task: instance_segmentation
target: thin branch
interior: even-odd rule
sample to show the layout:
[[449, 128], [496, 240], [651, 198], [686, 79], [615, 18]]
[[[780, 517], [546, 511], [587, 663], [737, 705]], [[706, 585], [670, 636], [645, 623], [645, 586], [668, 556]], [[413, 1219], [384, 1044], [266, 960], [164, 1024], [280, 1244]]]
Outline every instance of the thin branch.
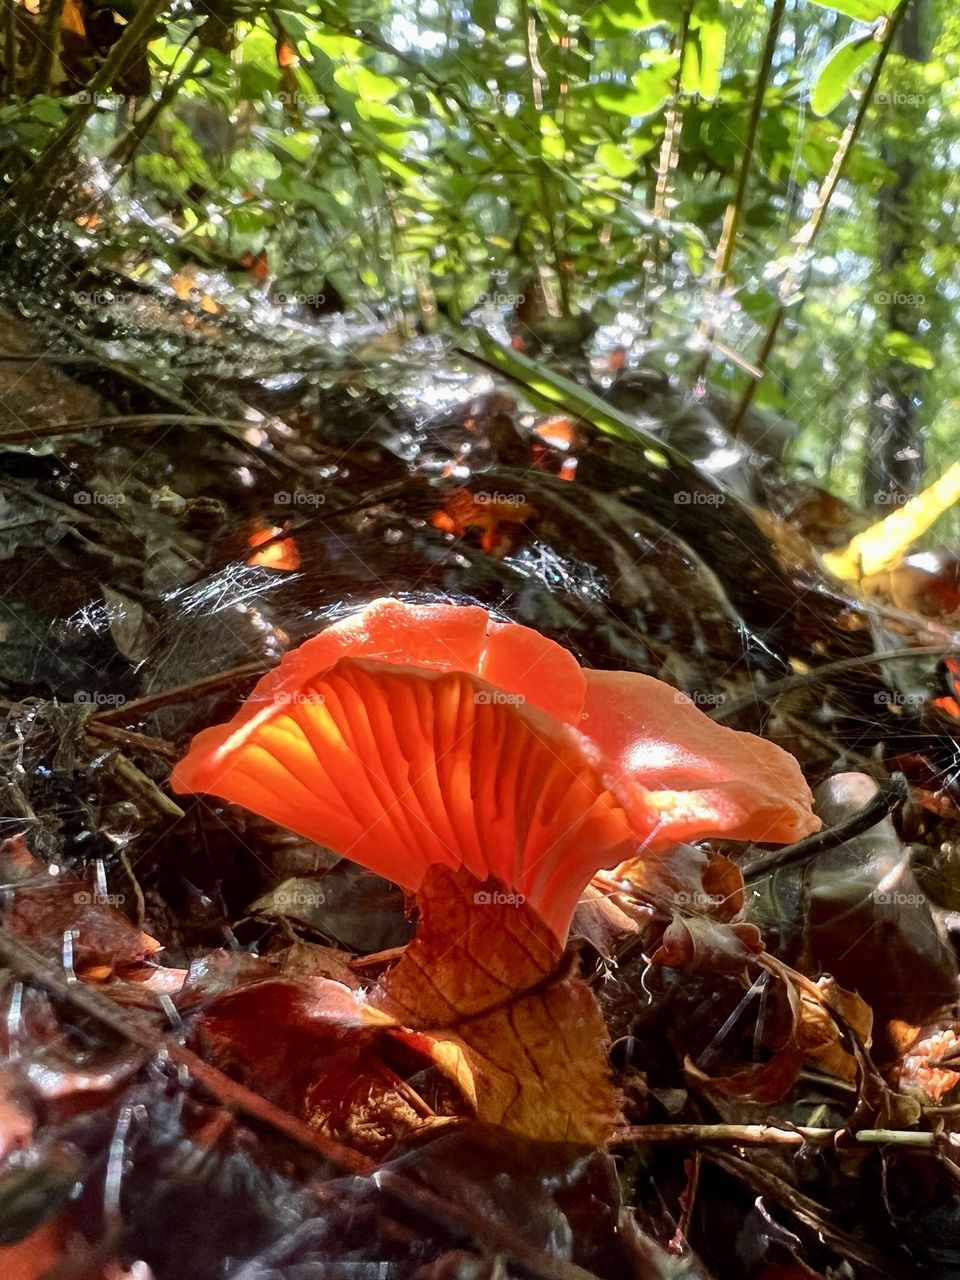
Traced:
[[[763, 104], [770, 77], [787, 0], [774, 0], [750, 112], [738, 174], [736, 189], [732, 200], [726, 209], [723, 226], [717, 248], [711, 283], [711, 292], [717, 294], [728, 284], [733, 256], [738, 242], [738, 234], [746, 203], [746, 197], [755, 153], [756, 141], [763, 112]], [[709, 361], [715, 331], [711, 325], [703, 333], [708, 348], [704, 351], [697, 372], [697, 378], [703, 377]]]
[[[175, 76], [171, 72], [156, 99], [134, 122], [131, 128], [115, 143], [107, 159], [107, 164], [116, 164], [121, 170], [129, 165], [164, 108], [174, 99], [185, 82], [193, 73], [206, 51], [201, 44], [193, 50], [183, 70]], [[189, 34], [181, 47], [181, 51], [200, 29], [199, 27]]]
[[852, 1140], [864, 1145], [894, 1145], [933, 1149], [937, 1135], [928, 1131], [880, 1129], [862, 1129], [855, 1132], [839, 1129], [800, 1126], [785, 1128], [764, 1124], [693, 1124], [632, 1125], [615, 1133], [608, 1145], [616, 1147], [637, 1143], [751, 1146], [777, 1146], [800, 1147], [807, 1145], [833, 1145], [844, 1140]]
[[788, 307], [825, 220], [826, 214], [859, 136], [900, 22], [910, 0], [903, 0], [894, 14], [888, 19], [880, 49], [874, 63], [869, 83], [864, 91], [855, 114], [843, 133], [830, 169], [821, 185], [816, 204], [808, 221], [798, 237], [799, 247], [778, 291], [779, 301], [755, 362], [760, 367], [760, 379], [751, 379], [746, 385], [730, 428], [735, 436], [752, 402], [759, 384], [767, 370], [769, 360]]
[[714, 709], [708, 713], [712, 720], [722, 721], [741, 711], [759, 704], [767, 704], [780, 695], [809, 684], [817, 684], [838, 674], [887, 661], [940, 656], [951, 653], [957, 648], [956, 644], [947, 643], [920, 647], [907, 647], [882, 653], [875, 652], [842, 659], [813, 668], [807, 672], [794, 674], [758, 688], [749, 694]]
[[807, 1228], [818, 1234], [829, 1248], [886, 1280], [905, 1280], [916, 1275], [916, 1267], [900, 1263], [885, 1250], [869, 1244], [834, 1225], [830, 1211], [802, 1193], [785, 1180], [748, 1160], [721, 1150], [712, 1150], [704, 1157], [731, 1176], [746, 1183], [754, 1192], [780, 1204]]
[[4, 46], [4, 65], [5, 69], [4, 86], [4, 97], [9, 101], [17, 94], [17, 78], [16, 74], [18, 55], [17, 13], [18, 9], [17, 0], [3, 0]]
[[[665, 114], [664, 133], [658, 157], [652, 215], [655, 224], [662, 224], [665, 219], [667, 199], [670, 188], [670, 176], [678, 160], [682, 118], [680, 96], [692, 5], [686, 5], [681, 13], [674, 46], [674, 53], [677, 59], [677, 68], [671, 87], [671, 95]], [[650, 302], [652, 290], [659, 279], [668, 245], [661, 229], [659, 237], [644, 264], [643, 332], [649, 337], [652, 329], [652, 319]]]
[[778, 869], [804, 861], [822, 852], [839, 846], [869, 830], [904, 803], [909, 795], [909, 787], [903, 774], [895, 773], [879, 784], [877, 793], [862, 808], [833, 827], [823, 829], [800, 841], [777, 849], [761, 851], [747, 858], [741, 865], [744, 881], [749, 883]]
[[61, 47], [61, 33], [62, 19], [66, 0], [50, 0], [38, 38], [37, 52], [33, 70], [30, 80], [33, 94], [45, 94], [49, 92], [52, 84], [54, 66], [59, 55]]
[[121, 721], [140, 720], [149, 713], [166, 706], [200, 698], [264, 673], [268, 665], [261, 662], [251, 662], [198, 680], [180, 685], [164, 691], [128, 701], [121, 706], [108, 708], [95, 712], [89, 717], [88, 725]]
[[45, 151], [38, 185], [43, 192], [49, 192], [61, 179], [63, 162], [71, 153], [77, 140], [97, 106], [98, 98], [111, 88], [132, 55], [149, 35], [159, 14], [168, 6], [170, 0], [144, 0], [99, 69], [88, 83], [84, 100], [76, 106], [57, 136]]

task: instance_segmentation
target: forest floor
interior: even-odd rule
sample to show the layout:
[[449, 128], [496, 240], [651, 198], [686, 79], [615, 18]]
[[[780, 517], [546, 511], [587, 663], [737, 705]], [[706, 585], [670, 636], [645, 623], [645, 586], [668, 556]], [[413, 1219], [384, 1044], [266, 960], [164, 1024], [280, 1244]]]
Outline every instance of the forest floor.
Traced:
[[[956, 948], [960, 938], [960, 760], [950, 661], [957, 601], [892, 581], [867, 594], [828, 576], [819, 558], [867, 520], [725, 428], [720, 419], [616, 360], [568, 351], [558, 366], [637, 419], [636, 439], [617, 438], [583, 413], [553, 408], [439, 336], [404, 340], [382, 324], [233, 311], [196, 290], [185, 300], [109, 287], [77, 316], [10, 304], [0, 320], [0, 884], [0, 1273], [5, 1277], [274, 1280], [528, 1276], [565, 1280], [653, 1277], [954, 1276], [960, 1274]], [[194, 731], [225, 719], [282, 652], [349, 609], [379, 596], [478, 603], [564, 644], [588, 667], [645, 671], [681, 688], [716, 720], [769, 737], [799, 759], [828, 830], [817, 846], [780, 854], [723, 844], [689, 851], [649, 884], [600, 883], [574, 920], [574, 949], [606, 1019], [622, 1115], [606, 1147], [536, 1142], [478, 1123], [435, 1065], [401, 1044], [319, 1023], [309, 1002], [316, 979], [369, 987], [412, 937], [408, 906], [398, 888], [238, 808], [170, 794], [168, 773]], [[725, 892], [709, 894], [708, 872], [723, 866]]]

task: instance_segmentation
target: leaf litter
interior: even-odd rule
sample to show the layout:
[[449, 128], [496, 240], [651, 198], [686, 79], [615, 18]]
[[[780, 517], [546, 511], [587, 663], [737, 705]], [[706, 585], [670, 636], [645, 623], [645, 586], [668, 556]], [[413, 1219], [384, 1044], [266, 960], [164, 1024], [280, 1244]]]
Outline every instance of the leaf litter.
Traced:
[[[142, 299], [120, 332], [74, 335], [87, 361], [50, 367], [50, 402], [21, 403], [4, 423], [0, 547], [10, 584], [2, 602], [2, 928], [4, 1065], [0, 1081], [0, 1213], [4, 1274], [238, 1280], [342, 1276], [718, 1276], [950, 1274], [960, 1257], [941, 1225], [956, 1206], [956, 895], [958, 755], [949, 661], [956, 618], [892, 582], [863, 595], [824, 574], [817, 555], [858, 530], [857, 517], [746, 449], [736, 481], [710, 473], [721, 420], [686, 428], [669, 391], [623, 380], [613, 402], [643, 424], [636, 440], [611, 437], [580, 415], [564, 429], [515, 382], [428, 338], [393, 351], [359, 329], [351, 351], [290, 331], [275, 343], [211, 313], [189, 336]], [[639, 671], [674, 683], [715, 720], [767, 736], [799, 759], [827, 830], [811, 855], [713, 840], [598, 874], [577, 909], [569, 953], [512, 906], [471, 926], [470, 891], [448, 874], [432, 884], [416, 938], [403, 892], [307, 840], [228, 803], [170, 797], [169, 770], [193, 732], [228, 719], [256, 679], [293, 646], [379, 595], [480, 604], [565, 646], [589, 669]], [[210, 373], [202, 394], [143, 363], [155, 325]], [[511, 979], [493, 1004], [469, 1005], [471, 963], [499, 954]], [[557, 1028], [571, 1015], [598, 1073], [564, 1074]], [[848, 839], [849, 823], [899, 771], [907, 794]], [[510, 1121], [516, 1071], [537, 1077], [544, 1096], [519, 1126]], [[43, 350], [40, 333], [6, 315], [3, 351]], [[461, 945], [424, 960], [455, 919]], [[278, 358], [299, 377], [279, 391], [269, 371]]]

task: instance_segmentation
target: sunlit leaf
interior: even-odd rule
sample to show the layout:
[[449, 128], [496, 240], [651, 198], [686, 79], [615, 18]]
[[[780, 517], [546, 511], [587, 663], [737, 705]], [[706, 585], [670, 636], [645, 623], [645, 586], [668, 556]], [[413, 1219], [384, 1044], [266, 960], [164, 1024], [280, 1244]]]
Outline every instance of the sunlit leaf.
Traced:
[[812, 0], [817, 6], [835, 11], [862, 22], [874, 22], [881, 18], [890, 16], [897, 7], [896, 0], [888, 0], [884, 3], [879, 0], [828, 0]]
[[356, 65], [338, 67], [334, 73], [334, 79], [338, 85], [366, 103], [379, 102], [386, 102], [399, 91], [399, 86], [395, 80], [374, 72], [363, 66]]
[[884, 335], [883, 342], [884, 349], [899, 360], [923, 369], [933, 369], [935, 364], [932, 353], [925, 347], [905, 333], [898, 330], [892, 330]]
[[726, 30], [722, 21], [702, 21], [692, 24], [683, 62], [682, 87], [686, 93], [699, 95], [708, 99], [714, 99], [720, 91], [722, 66], [726, 44]]
[[613, 143], [603, 143], [597, 148], [596, 159], [607, 174], [617, 178], [622, 178], [635, 171], [636, 163], [622, 148]]
[[811, 105], [816, 114], [823, 116], [832, 112], [853, 85], [856, 74], [877, 49], [870, 32], [856, 35], [845, 41], [834, 49], [821, 69], [813, 86], [811, 94]]

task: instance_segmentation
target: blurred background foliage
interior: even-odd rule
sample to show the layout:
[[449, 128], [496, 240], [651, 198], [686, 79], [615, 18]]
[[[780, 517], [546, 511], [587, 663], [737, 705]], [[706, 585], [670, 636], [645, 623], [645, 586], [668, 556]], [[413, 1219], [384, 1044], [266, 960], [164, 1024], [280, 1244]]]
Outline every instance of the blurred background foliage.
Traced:
[[[960, 400], [958, 202], [960, 13], [949, 0], [840, 0], [832, 5], [792, 0], [342, 0], [214, 0], [202, 5], [143, 0], [102, 8], [83, 0], [5, 1], [0, 147], [20, 244], [52, 210], [41, 194], [58, 192], [54, 214], [80, 250], [143, 280], [189, 263], [315, 310], [365, 305], [396, 325], [430, 329], [478, 313], [491, 324], [549, 336], [546, 355], [563, 368], [565, 344], [579, 342], [592, 324], [611, 326], [633, 362], [661, 369], [692, 391], [708, 383], [729, 393], [733, 423], [750, 399], [798, 424], [788, 457], [837, 492], [880, 511], [943, 471], [953, 457]], [[64, 172], [80, 195], [63, 204]]]

